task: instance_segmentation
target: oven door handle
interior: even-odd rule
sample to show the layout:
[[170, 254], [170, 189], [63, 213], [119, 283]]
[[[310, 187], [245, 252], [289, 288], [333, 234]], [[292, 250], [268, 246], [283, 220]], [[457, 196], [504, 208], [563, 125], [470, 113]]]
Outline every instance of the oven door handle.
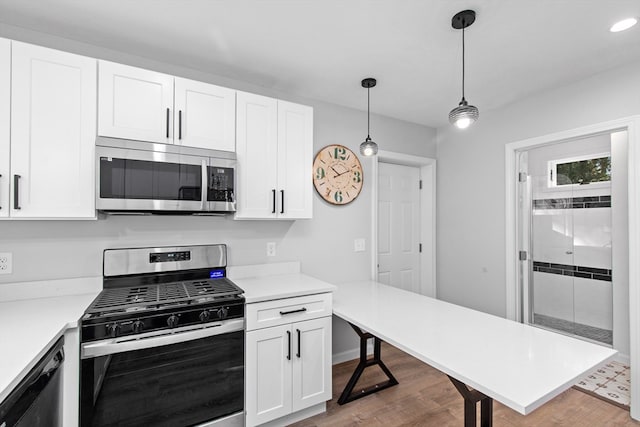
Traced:
[[160, 335], [156, 334], [140, 338], [124, 337], [101, 341], [82, 344], [81, 349], [81, 359], [93, 358], [118, 353], [169, 345], [202, 338], [214, 336], [232, 332], [241, 331], [244, 329], [244, 319], [235, 319], [205, 327], [200, 326], [195, 329], [189, 329], [178, 332], [172, 331]]

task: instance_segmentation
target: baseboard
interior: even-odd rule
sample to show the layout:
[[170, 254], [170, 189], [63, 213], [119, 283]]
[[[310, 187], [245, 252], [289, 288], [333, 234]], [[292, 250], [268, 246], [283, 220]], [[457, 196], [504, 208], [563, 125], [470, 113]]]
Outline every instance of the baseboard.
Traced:
[[280, 427], [288, 425], [305, 419], [321, 413], [326, 412], [326, 401], [321, 403], [299, 411], [277, 419], [260, 425], [262, 427]]
[[[348, 361], [360, 358], [360, 348], [353, 348], [355, 349], [348, 350], [338, 353], [332, 354], [332, 364], [334, 365]], [[373, 354], [373, 343], [368, 343], [367, 348], [367, 354], [369, 355]]]
[[623, 364], [627, 366], [630, 366], [630, 356], [625, 354], [619, 353], [615, 355], [613, 359], [614, 360]]

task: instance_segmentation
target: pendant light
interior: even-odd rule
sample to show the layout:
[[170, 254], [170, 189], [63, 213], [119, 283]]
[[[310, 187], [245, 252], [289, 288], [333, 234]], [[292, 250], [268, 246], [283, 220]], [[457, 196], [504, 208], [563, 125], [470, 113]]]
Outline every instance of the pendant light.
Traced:
[[452, 17], [452, 27], [455, 29], [462, 29], [462, 98], [458, 106], [449, 113], [449, 122], [462, 130], [466, 128], [478, 119], [479, 115], [478, 109], [474, 105], [469, 105], [465, 98], [465, 44], [464, 29], [473, 24], [475, 20], [475, 12], [472, 10], [463, 10]]
[[375, 87], [377, 82], [375, 78], [364, 78], [361, 83], [362, 87], [367, 88], [367, 136], [365, 141], [360, 144], [360, 153], [365, 156], [372, 156], [377, 154], [378, 150], [378, 146], [375, 142], [371, 140], [369, 128], [370, 128], [370, 96], [369, 94], [370, 88]]

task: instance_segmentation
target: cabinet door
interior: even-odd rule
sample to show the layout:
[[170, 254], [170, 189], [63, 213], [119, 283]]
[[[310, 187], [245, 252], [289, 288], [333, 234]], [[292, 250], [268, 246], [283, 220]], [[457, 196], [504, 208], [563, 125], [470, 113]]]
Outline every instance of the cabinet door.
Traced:
[[245, 372], [246, 378], [245, 387], [246, 411], [247, 415], [246, 426], [255, 426], [291, 413], [292, 392], [291, 387], [291, 366], [292, 350], [291, 324], [280, 326], [262, 329], [246, 333], [246, 342]]
[[313, 135], [313, 109], [310, 107], [283, 101], [278, 101], [278, 194], [280, 198], [278, 212], [280, 218], [293, 219], [303, 219], [312, 217], [312, 187]]
[[292, 327], [294, 336], [293, 361], [293, 398], [292, 402], [293, 412], [330, 400], [332, 396], [331, 357], [332, 328], [330, 316], [316, 319], [294, 323]]
[[238, 182], [236, 219], [256, 219], [275, 218], [277, 210], [277, 119], [277, 100], [270, 98], [241, 92], [237, 92], [237, 172]]
[[99, 61], [98, 106], [98, 134], [102, 136], [163, 143], [173, 143], [173, 77], [160, 73], [105, 61]]
[[10, 169], [10, 104], [11, 66], [11, 43], [9, 40], [0, 38], [0, 218], [8, 217], [9, 213]]
[[11, 149], [11, 178], [14, 183], [11, 196], [11, 217], [95, 217], [95, 181], [96, 89], [96, 60], [91, 58], [17, 42], [12, 42]]
[[175, 77], [174, 143], [186, 146], [228, 151], [235, 151], [235, 134], [236, 94], [235, 90], [195, 81]]

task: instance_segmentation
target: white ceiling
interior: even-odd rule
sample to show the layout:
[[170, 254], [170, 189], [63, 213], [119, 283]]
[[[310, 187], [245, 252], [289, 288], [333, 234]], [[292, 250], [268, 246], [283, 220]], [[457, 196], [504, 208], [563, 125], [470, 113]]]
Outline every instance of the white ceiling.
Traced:
[[167, 60], [188, 67], [282, 91], [366, 111], [366, 90], [360, 86], [361, 78], [372, 76], [378, 79], [378, 86], [371, 90], [371, 112], [434, 127], [446, 124], [449, 110], [456, 106], [461, 96], [461, 32], [450, 27], [451, 17], [462, 9], [475, 9], [477, 22], [466, 31], [467, 65], [466, 98], [482, 112], [504, 106], [519, 98], [543, 90], [555, 88], [600, 72], [640, 60], [640, 24], [625, 32], [613, 34], [607, 30], [613, 22], [628, 16], [640, 16], [640, 0], [134, 0], [0, 0], [0, 21], [14, 25], [149, 58]]

